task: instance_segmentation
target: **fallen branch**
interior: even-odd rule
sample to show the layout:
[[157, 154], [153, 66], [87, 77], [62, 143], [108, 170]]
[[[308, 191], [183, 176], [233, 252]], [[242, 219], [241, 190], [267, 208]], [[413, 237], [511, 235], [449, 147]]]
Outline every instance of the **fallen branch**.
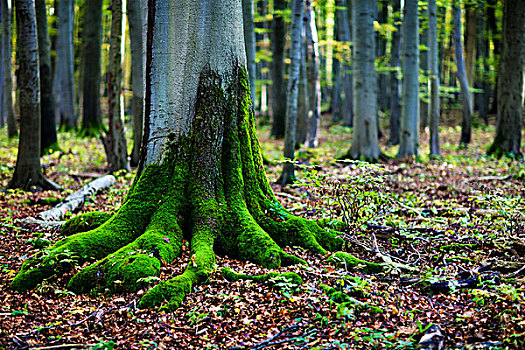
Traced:
[[117, 181], [113, 175], [106, 175], [90, 182], [82, 188], [82, 189], [71, 194], [61, 203], [54, 207], [38, 214], [38, 219], [45, 221], [59, 221], [65, 216], [67, 212], [78, 210], [83, 205], [87, 198], [113, 185]]
[[507, 175], [505, 176], [486, 176], [470, 178], [464, 180], [463, 182], [468, 183], [466, 182], [471, 182], [490, 181], [502, 181], [507, 180], [511, 178], [511, 175]]

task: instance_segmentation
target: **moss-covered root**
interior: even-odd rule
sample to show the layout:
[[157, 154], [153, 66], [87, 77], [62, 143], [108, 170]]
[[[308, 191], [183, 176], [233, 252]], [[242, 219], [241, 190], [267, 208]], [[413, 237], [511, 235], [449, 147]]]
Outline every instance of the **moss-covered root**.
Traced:
[[323, 284], [320, 285], [320, 286], [330, 298], [330, 300], [338, 305], [337, 312], [338, 317], [343, 317], [356, 312], [368, 312], [373, 315], [380, 314], [384, 312], [381, 308], [373, 305], [369, 303], [363, 302], [353, 297], [348, 293], [342, 292]]
[[230, 268], [226, 267], [221, 270], [223, 277], [230, 281], [249, 280], [259, 283], [263, 283], [268, 285], [273, 288], [279, 289], [279, 284], [281, 279], [286, 280], [286, 283], [296, 287], [302, 284], [303, 282], [302, 278], [298, 274], [291, 272], [280, 273], [276, 272], [271, 272], [266, 274], [260, 275], [250, 275], [240, 274], [233, 272]]
[[86, 213], [74, 217], [70, 219], [65, 222], [61, 229], [61, 234], [65, 236], [69, 236], [76, 233], [85, 232], [92, 230], [100, 226], [107, 221], [112, 217], [114, 213], [109, 213], [98, 211]]
[[344, 252], [337, 252], [329, 257], [328, 261], [345, 268], [348, 271], [360, 271], [366, 273], [376, 273], [384, 271], [386, 265], [382, 264], [374, 263], [359, 259], [352, 255], [348, 253]]
[[168, 184], [172, 174], [170, 168], [159, 166], [148, 166], [140, 178], [134, 185], [128, 196], [118, 212], [103, 224], [94, 230], [78, 233], [63, 239], [56, 243], [48, 250], [42, 252], [24, 262], [21, 269], [11, 284], [11, 288], [18, 291], [22, 291], [34, 288], [44, 279], [69, 271], [76, 265], [80, 265], [89, 259], [99, 260], [115, 252], [122, 247], [132, 242], [144, 232], [150, 221], [151, 216], [159, 206], [158, 199], [161, 191]]
[[128, 292], [133, 292], [143, 287], [145, 283], [138, 281], [142, 278], [159, 275], [161, 266], [171, 263], [180, 253], [183, 236], [182, 230], [177, 223], [177, 211], [173, 204], [176, 198], [169, 197], [169, 201], [164, 203], [154, 215], [144, 234], [131, 243], [105, 258], [85, 268], [74, 276], [68, 283], [68, 288], [76, 293], [84, 293], [96, 288], [103, 288], [115, 293]]

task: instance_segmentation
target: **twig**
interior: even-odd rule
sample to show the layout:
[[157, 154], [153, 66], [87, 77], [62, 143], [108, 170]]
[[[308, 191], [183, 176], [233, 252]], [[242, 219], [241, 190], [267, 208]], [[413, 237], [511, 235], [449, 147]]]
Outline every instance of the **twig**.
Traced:
[[483, 181], [503, 181], [511, 178], [511, 175], [508, 175], [504, 176], [489, 176], [477, 177], [466, 179], [462, 182], [466, 182]]
[[33, 350], [41, 350], [62, 349], [91, 349], [97, 344], [61, 344], [57, 345], [48, 346], [40, 347], [31, 347], [28, 349]]

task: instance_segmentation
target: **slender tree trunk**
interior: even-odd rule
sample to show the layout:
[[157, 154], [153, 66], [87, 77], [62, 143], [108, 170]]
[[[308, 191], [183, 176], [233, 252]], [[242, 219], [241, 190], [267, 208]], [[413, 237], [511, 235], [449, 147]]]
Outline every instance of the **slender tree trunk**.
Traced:
[[428, 0], [428, 45], [429, 49], [428, 54], [429, 82], [429, 86], [430, 102], [428, 106], [428, 113], [430, 120], [430, 156], [440, 156], [439, 131], [440, 105], [440, 85], [438, 64], [439, 62], [438, 43], [437, 30], [437, 15], [436, 0]]
[[453, 11], [454, 29], [453, 36], [455, 52], [455, 56], [457, 71], [457, 77], [459, 81], [461, 90], [463, 112], [461, 136], [460, 141], [460, 145], [467, 146], [471, 140], [471, 124], [472, 108], [469, 87], [469, 82], [466, 74], [465, 63], [463, 57], [463, 50], [461, 28], [461, 9], [460, 0], [454, 0], [453, 5]]
[[[378, 82], [378, 110], [385, 112], [389, 107], [388, 76], [386, 72], [380, 71], [377, 76]], [[387, 38], [378, 31], [376, 34], [377, 40], [377, 58], [381, 65], [386, 64], [387, 44]], [[387, 0], [381, 0], [377, 2], [377, 20], [380, 25], [384, 24], [388, 22], [388, 11]]]
[[398, 154], [398, 158], [417, 156], [419, 143], [418, 135], [419, 105], [419, 31], [418, 0], [405, 0], [403, 31], [402, 60], [403, 83], [401, 116], [400, 123], [400, 144]]
[[[477, 39], [478, 29], [477, 30], [478, 16], [478, 2], [465, 2], [465, 33], [464, 37], [465, 47], [465, 68], [468, 81], [471, 85], [474, 83], [476, 74]], [[474, 93], [470, 93], [470, 104], [474, 110]]]
[[[4, 79], [3, 58], [3, 53], [1, 50], [1, 41], [0, 43], [0, 128], [3, 128], [6, 124], [5, 102], [5, 98], [4, 97], [5, 93], [3, 83]], [[0, 22], [2, 18], [2, 6], [0, 3]], [[1, 26], [0, 24], [0, 28], [2, 28]]]
[[[333, 89], [333, 95], [332, 110], [335, 111], [334, 117], [334, 121], [344, 120], [344, 126], [352, 126], [353, 113], [352, 108], [352, 77], [348, 63], [351, 61], [344, 51], [339, 54], [339, 58], [336, 60], [337, 66], [337, 71], [333, 73], [335, 76]], [[336, 38], [346, 46], [350, 45], [351, 40], [350, 25], [349, 21], [347, 0], [336, 0], [335, 18]]]
[[60, 121], [60, 125], [66, 129], [74, 129], [76, 124], [75, 105], [74, 65], [73, 48], [73, 34], [74, 0], [60, 0], [58, 6], [58, 18], [59, 16], [58, 28], [55, 71], [54, 80], [54, 92], [56, 99], [56, 118]]
[[99, 132], [102, 128], [102, 117], [100, 100], [101, 78], [101, 53], [102, 31], [102, 0], [90, 0], [85, 3], [84, 26], [82, 34], [83, 48], [83, 65], [84, 63], [82, 82], [82, 122], [81, 135], [90, 136], [98, 136]]
[[56, 185], [45, 179], [41, 171], [40, 156], [40, 120], [41, 116], [40, 109], [40, 92], [39, 59], [37, 28], [34, 0], [15, 0], [17, 36], [17, 49], [19, 66], [18, 85], [20, 96], [20, 138], [16, 165], [13, 177], [8, 184], [7, 188], [20, 188], [24, 190], [37, 189], [55, 189]]
[[290, 56], [291, 63], [290, 74], [288, 81], [286, 111], [286, 121], [284, 153], [285, 162], [283, 164], [283, 170], [281, 175], [277, 182], [282, 186], [293, 183], [295, 179], [294, 161], [295, 157], [295, 140], [297, 116], [297, 106], [299, 85], [302, 47], [301, 36], [303, 25], [302, 16], [304, 12], [304, 0], [293, 0], [292, 7], [291, 41]]
[[522, 158], [521, 145], [521, 131], [523, 123], [523, 99], [524, 95], [523, 86], [523, 72], [525, 60], [525, 13], [523, 9], [525, 5], [525, 0], [514, 1], [510, 0], [506, 0], [504, 5], [503, 22], [503, 44], [500, 63], [498, 69], [498, 108], [496, 132], [494, 140], [488, 151], [489, 154], [493, 154], [499, 157], [506, 155]]
[[246, 51], [248, 72], [250, 84], [250, 89], [252, 98], [252, 102], [256, 100], [256, 92], [255, 88], [256, 78], [256, 64], [255, 60], [256, 46], [254, 24], [253, 4], [253, 0], [242, 0], [243, 14], [243, 23], [245, 46]]
[[271, 46], [272, 50], [272, 101], [271, 105], [272, 109], [272, 118], [273, 118], [271, 135], [277, 138], [282, 138], [285, 134], [285, 123], [287, 110], [286, 103], [286, 89], [284, 77], [285, 72], [284, 59], [285, 37], [285, 23], [281, 13], [286, 9], [286, 0], [274, 0], [274, 12], [272, 24]]
[[108, 73], [108, 115], [109, 123], [108, 134], [103, 139], [109, 165], [111, 171], [124, 170], [129, 170], [124, 124], [124, 114], [123, 107], [121, 103], [122, 70], [123, 45], [122, 44], [125, 25], [125, 21], [123, 21], [123, 7], [125, 7], [125, 0], [113, 0], [111, 9], [112, 13]]
[[486, 77], [489, 70], [489, 67], [487, 59], [489, 51], [488, 50], [488, 36], [487, 27], [485, 24], [485, 5], [483, 1], [478, 12], [477, 25], [478, 34], [477, 51], [477, 59], [480, 62], [478, 71], [476, 75], [476, 88], [481, 89], [481, 93], [476, 94], [476, 102], [479, 113], [479, 117], [483, 119], [488, 126], [488, 101], [490, 94], [491, 88], [490, 84], [487, 84]]
[[[390, 123], [390, 136], [389, 143], [393, 145], [399, 144], [400, 123], [401, 105], [400, 101], [401, 99], [401, 83], [400, 79], [401, 63], [400, 57], [401, 55], [401, 26], [398, 21], [395, 21], [396, 30], [392, 34], [391, 58], [390, 67], [392, 68], [390, 82], [390, 91], [391, 95], [390, 100], [391, 101], [390, 108], [390, 115], [389, 119]], [[400, 0], [393, 0], [392, 4], [392, 8], [394, 16], [397, 14], [400, 15], [401, 7]]]
[[8, 3], [8, 0], [0, 0], [2, 8], [2, 62], [4, 75], [3, 84], [3, 88], [5, 103], [8, 138], [16, 137], [18, 134], [14, 110], [13, 99], [12, 93], [13, 94], [12, 57], [12, 43], [11, 26], [12, 10]]
[[352, 144], [348, 153], [342, 158], [362, 159], [373, 161], [377, 160], [381, 154], [378, 142], [377, 111], [377, 94], [376, 90], [377, 80], [375, 69], [375, 58], [376, 54], [375, 47], [374, 14], [375, 2], [371, 0], [365, 0], [352, 3], [353, 55], [353, 62], [352, 60], [353, 74], [354, 110], [354, 123]]
[[145, 0], [129, 0], [127, 4], [128, 23], [129, 23], [132, 72], [131, 76], [132, 80], [132, 92], [133, 90], [132, 105], [133, 137], [133, 148], [130, 161], [131, 165], [135, 167], [138, 165], [143, 128], [144, 102], [144, 71], [145, 67], [144, 63], [145, 59], [144, 40], [143, 35], [144, 31], [143, 20], [144, 15], [142, 10], [146, 8]]
[[[332, 122], [336, 123], [342, 121], [342, 79], [343, 75], [342, 60], [342, 54], [336, 45], [335, 47], [332, 47], [332, 75], [331, 102], [330, 108], [332, 115]], [[339, 5], [340, 0], [337, 0], [335, 10], [334, 8], [335, 15], [333, 29], [333, 39], [337, 42], [342, 41], [341, 36], [341, 32], [338, 28], [341, 26], [340, 21], [341, 16], [338, 15], [341, 10]]]
[[307, 47], [308, 59], [308, 68], [307, 70], [309, 87], [308, 88], [309, 107], [307, 145], [310, 148], [316, 148], [318, 145], [318, 133], [321, 115], [321, 91], [320, 68], [320, 57], [316, 24], [315, 13], [312, 2], [307, 0], [306, 16], [308, 24], [306, 28]]
[[39, 57], [40, 69], [41, 114], [41, 146], [40, 150], [43, 155], [49, 149], [57, 148], [57, 138], [55, 118], [55, 98], [52, 89], [52, 77], [50, 51], [50, 44], [48, 32], [47, 11], [45, 0], [36, 0], [35, 5], [38, 36]]
[[[492, 39], [493, 47], [493, 56], [496, 60], [500, 57], [501, 51], [501, 33], [498, 27], [498, 21], [496, 16], [496, 12], [498, 5], [501, 2], [497, 0], [486, 0], [487, 2], [486, 10], [487, 16], [487, 22]], [[498, 100], [497, 100], [499, 95], [498, 90], [498, 84], [496, 83], [494, 87], [492, 105], [490, 113], [497, 113]], [[496, 68], [498, 70], [500, 69]]]
[[296, 139], [296, 150], [307, 141], [309, 105], [308, 78], [307, 68], [308, 66], [307, 57], [306, 26], [309, 25], [306, 13], [303, 17], [302, 24], [301, 47], [301, 59], [299, 83], [298, 89], [297, 116]]
[[[429, 80], [429, 71], [428, 50], [420, 50], [420, 69], [423, 74], [423, 82], [421, 82], [421, 86], [427, 91], [424, 91], [424, 98], [420, 98], [419, 102], [420, 106], [420, 126], [421, 130], [425, 130], [429, 125], [429, 105], [424, 99], [428, 100], [430, 97], [430, 93], [428, 89], [428, 84], [424, 84]], [[428, 48], [429, 45], [428, 40], [428, 25], [424, 25], [421, 31], [420, 40], [420, 45]], [[420, 18], [428, 18], [428, 4], [426, 9], [424, 6], [420, 11]]]

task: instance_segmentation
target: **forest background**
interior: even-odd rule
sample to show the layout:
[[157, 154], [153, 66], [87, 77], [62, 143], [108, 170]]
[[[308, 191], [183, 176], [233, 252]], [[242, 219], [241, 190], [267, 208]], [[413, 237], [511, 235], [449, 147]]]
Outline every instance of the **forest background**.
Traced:
[[[33, 48], [38, 48], [41, 101], [37, 120], [29, 123], [22, 112], [20, 83], [31, 70], [24, 69], [19, 55], [32, 37], [12, 29], [21, 23], [9, 1], [2, 0], [1, 118], [1, 187], [12, 188], [2, 193], [1, 235], [2, 297], [7, 301], [1, 310], [0, 345], [9, 348], [52, 346], [147, 348], [176, 346], [260, 348], [278, 346], [320, 348], [413, 348], [430, 325], [438, 324], [449, 346], [464, 347], [484, 343], [487, 348], [518, 348], [524, 345], [525, 323], [521, 311], [524, 295], [524, 218], [523, 181], [525, 174], [521, 150], [523, 118], [523, 67], [525, 47], [525, 23], [521, 1], [361, 1], [243, 1], [247, 65], [258, 132], [268, 175], [278, 199], [293, 214], [312, 219], [339, 220], [351, 253], [363, 260], [352, 267], [292, 246], [286, 249], [309, 262], [309, 267], [287, 267], [306, 281], [300, 286], [285, 278], [264, 284], [248, 281], [226, 282], [222, 267], [247, 274], [268, 272], [258, 266], [225, 257], [218, 260], [216, 272], [173, 313], [135, 309], [137, 295], [77, 295], [66, 289], [62, 278], [46, 280], [33, 291], [15, 294], [8, 286], [25, 259], [65, 235], [57, 227], [25, 220], [49, 209], [90, 180], [112, 172], [118, 183], [103, 195], [90, 195], [79, 213], [117, 210], [134, 176], [142, 134], [144, 63], [143, 15], [137, 1], [34, 1], [38, 37], [33, 34]], [[180, 266], [163, 266], [160, 278], [180, 272]], [[365, 262], [380, 263], [380, 271], [370, 270]], [[297, 80], [297, 92], [290, 93], [289, 80]], [[300, 25], [293, 26], [295, 10], [299, 9]], [[34, 170], [13, 170], [26, 164]], [[255, 302], [262, 313], [247, 307]]]

